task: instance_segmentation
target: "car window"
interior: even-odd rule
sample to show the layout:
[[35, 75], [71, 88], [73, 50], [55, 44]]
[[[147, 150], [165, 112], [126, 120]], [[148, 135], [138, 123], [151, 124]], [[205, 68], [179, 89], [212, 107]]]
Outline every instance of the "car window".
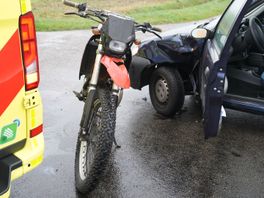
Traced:
[[213, 39], [213, 42], [215, 45], [219, 55], [221, 54], [224, 47], [227, 41], [229, 35], [240, 13], [247, 1], [248, 0], [234, 0], [227, 10], [219, 23], [217, 28], [215, 32], [215, 35]]

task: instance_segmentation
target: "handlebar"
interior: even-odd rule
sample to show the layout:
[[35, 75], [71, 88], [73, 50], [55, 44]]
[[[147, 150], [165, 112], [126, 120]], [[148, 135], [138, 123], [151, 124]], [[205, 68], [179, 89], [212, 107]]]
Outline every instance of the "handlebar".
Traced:
[[157, 27], [152, 27], [151, 30], [158, 32], [160, 32], [161, 34], [162, 31], [163, 30]]
[[161, 29], [157, 27], [151, 27], [153, 26], [149, 23], [140, 24], [136, 23], [136, 25], [135, 23], [136, 27], [138, 30], [144, 32], [142, 33], [149, 32], [156, 34], [153, 32], [162, 32], [162, 29]]
[[75, 8], [79, 8], [79, 5], [81, 4], [71, 1], [67, 0], [63, 0], [63, 4], [67, 6]]
[[[70, 12], [65, 14], [70, 15], [74, 14], [77, 15], [81, 17], [88, 18], [100, 23], [101, 22], [97, 20], [92, 17], [96, 17], [99, 18], [103, 23], [109, 15], [113, 15], [120, 16], [131, 19], [132, 18], [126, 17], [128, 16], [123, 16], [119, 14], [103, 10], [99, 10], [91, 8], [88, 7], [86, 3], [78, 3], [68, 0], [62, 0], [63, 4], [70, 7], [77, 8], [78, 10], [78, 12]], [[152, 33], [161, 38], [156, 32], [162, 32], [162, 30], [161, 29], [156, 27], [152, 27], [150, 23], [139, 24], [135, 22], [135, 26], [138, 31], [142, 31], [143, 33], [148, 32]]]

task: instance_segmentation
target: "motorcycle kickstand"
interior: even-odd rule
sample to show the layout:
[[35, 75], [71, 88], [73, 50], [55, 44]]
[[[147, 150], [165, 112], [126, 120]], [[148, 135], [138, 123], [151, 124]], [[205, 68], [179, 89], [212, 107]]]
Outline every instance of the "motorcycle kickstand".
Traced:
[[117, 144], [116, 138], [115, 135], [113, 141], [117, 149], [120, 149], [121, 147], [121, 146]]

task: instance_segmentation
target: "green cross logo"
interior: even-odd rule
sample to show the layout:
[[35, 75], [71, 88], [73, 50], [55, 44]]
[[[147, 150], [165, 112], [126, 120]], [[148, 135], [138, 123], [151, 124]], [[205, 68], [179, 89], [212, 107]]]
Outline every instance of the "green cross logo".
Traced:
[[0, 138], [0, 145], [3, 144], [4, 144], [13, 140], [16, 138], [17, 128], [19, 127], [20, 123], [20, 121], [19, 120], [15, 120], [14, 122], [10, 124], [3, 127], [1, 131]]

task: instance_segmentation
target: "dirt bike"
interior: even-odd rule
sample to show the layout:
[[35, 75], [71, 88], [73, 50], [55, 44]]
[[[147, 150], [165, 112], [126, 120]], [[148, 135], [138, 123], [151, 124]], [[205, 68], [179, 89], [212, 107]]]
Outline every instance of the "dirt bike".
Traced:
[[77, 3], [65, 0], [62, 2], [68, 6], [77, 8], [78, 12], [67, 12], [66, 15], [76, 15], [86, 19], [90, 19], [99, 23], [98, 27], [92, 27], [93, 35], [89, 41], [84, 52], [80, 70], [80, 77], [85, 75], [85, 81], [81, 92], [74, 92], [78, 99], [85, 103], [81, 120], [76, 149], [75, 164], [75, 179], [76, 189], [82, 193], [88, 193], [95, 189], [108, 163], [112, 148], [113, 143], [118, 147], [115, 137], [116, 113], [117, 108], [123, 96], [123, 89], [130, 89], [130, 80], [128, 71], [131, 60], [131, 48], [133, 44], [140, 44], [136, 37], [136, 31], [149, 32], [157, 35], [160, 29], [152, 27], [149, 23], [139, 24], [135, 22], [132, 18], [108, 11], [91, 8], [85, 3]]

